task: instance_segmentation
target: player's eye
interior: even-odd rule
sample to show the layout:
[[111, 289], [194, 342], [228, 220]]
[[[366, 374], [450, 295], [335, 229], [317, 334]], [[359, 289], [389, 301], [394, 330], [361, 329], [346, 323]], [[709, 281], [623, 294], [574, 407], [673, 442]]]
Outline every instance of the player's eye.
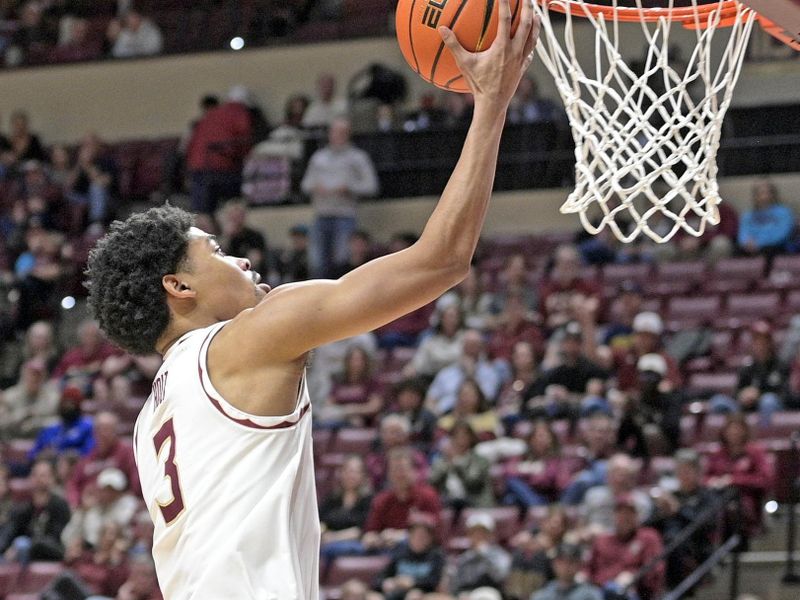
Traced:
[[217, 247], [214, 252], [216, 254], [222, 257], [226, 256], [225, 252], [220, 248], [222, 247]]

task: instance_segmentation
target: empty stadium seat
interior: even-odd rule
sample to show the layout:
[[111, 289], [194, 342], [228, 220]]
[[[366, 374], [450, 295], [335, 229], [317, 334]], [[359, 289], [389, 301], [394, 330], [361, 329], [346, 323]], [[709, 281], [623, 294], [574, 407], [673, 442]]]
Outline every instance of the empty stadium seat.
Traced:
[[13, 464], [27, 463], [28, 459], [28, 455], [34, 444], [34, 440], [24, 439], [13, 439], [5, 446], [3, 454], [6, 461]]
[[21, 567], [15, 563], [0, 563], [0, 598], [7, 598], [6, 594], [14, 590], [16, 581], [21, 571]]
[[13, 591], [17, 593], [34, 593], [43, 591], [49, 584], [65, 570], [64, 564], [56, 562], [33, 562], [27, 568], [22, 571], [15, 584]]
[[696, 282], [701, 281], [705, 278], [708, 267], [704, 261], [684, 261], [682, 262], [670, 262], [660, 263], [656, 269], [656, 279], [665, 282], [674, 282], [685, 281]]
[[711, 295], [699, 297], [674, 297], [669, 300], [667, 307], [667, 315], [668, 327], [673, 330], [688, 326], [712, 323], [720, 314], [722, 302], [720, 296]]
[[330, 447], [330, 452], [342, 454], [358, 454], [363, 456], [370, 452], [377, 437], [377, 433], [375, 429], [363, 428], [343, 428], [336, 433]]
[[351, 579], [358, 579], [371, 587], [376, 577], [388, 563], [391, 557], [383, 555], [377, 556], [344, 556], [336, 558], [327, 570], [324, 580], [326, 586], [340, 586], [347, 581]]
[[716, 277], [721, 279], [754, 281], [763, 278], [766, 266], [766, 258], [763, 256], [739, 258], [731, 258], [723, 259], [717, 262], [712, 272]]
[[780, 294], [776, 292], [768, 292], [766, 293], [740, 294], [732, 294], [728, 297], [725, 310], [728, 327], [734, 328], [750, 324], [760, 319], [778, 314], [781, 304]]
[[603, 284], [617, 286], [624, 281], [628, 280], [632, 280], [641, 282], [647, 279], [651, 271], [651, 265], [647, 263], [637, 263], [633, 264], [609, 264], [604, 266], [602, 272]]
[[706, 398], [718, 393], [730, 394], [734, 394], [738, 381], [738, 375], [734, 372], [719, 372], [715, 373], [696, 373], [690, 376], [687, 387], [690, 395]]

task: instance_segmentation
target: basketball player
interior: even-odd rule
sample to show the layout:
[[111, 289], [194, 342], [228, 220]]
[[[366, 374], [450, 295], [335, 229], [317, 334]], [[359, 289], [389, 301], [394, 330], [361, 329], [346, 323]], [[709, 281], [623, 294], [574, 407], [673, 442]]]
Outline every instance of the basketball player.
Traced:
[[526, 1], [517, 35], [511, 38], [509, 0], [501, 0], [498, 38], [488, 51], [475, 55], [463, 50], [450, 30], [442, 30], [443, 40], [454, 54], [475, 95], [474, 117], [460, 160], [419, 241], [408, 249], [371, 261], [339, 279], [286, 284], [271, 291], [245, 259], [224, 255], [213, 237], [192, 226], [191, 215], [171, 206], [156, 208], [114, 224], [90, 255], [88, 271], [89, 303], [102, 328], [114, 342], [133, 353], [160, 352], [165, 359], [137, 421], [134, 442], [143, 495], [155, 525], [153, 554], [161, 587], [168, 600], [318, 600], [319, 527], [312, 456], [310, 404], [304, 378], [305, 355], [316, 346], [372, 330], [432, 301], [466, 276], [487, 209], [506, 109], [521, 77], [529, 65], [539, 28]]

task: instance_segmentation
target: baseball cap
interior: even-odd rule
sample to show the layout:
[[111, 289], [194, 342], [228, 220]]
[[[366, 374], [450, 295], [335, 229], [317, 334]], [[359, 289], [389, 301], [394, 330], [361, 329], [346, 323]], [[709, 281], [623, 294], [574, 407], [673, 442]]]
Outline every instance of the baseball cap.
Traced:
[[664, 327], [662, 319], [656, 312], [643, 312], [636, 315], [633, 322], [633, 330], [638, 333], [648, 333], [656, 335], [662, 335]]
[[651, 354], [646, 354], [640, 357], [637, 363], [637, 370], [641, 372], [654, 372], [662, 376], [666, 374], [668, 369], [666, 361], [662, 355], [655, 353], [649, 353]]
[[97, 487], [100, 488], [109, 487], [117, 491], [123, 491], [127, 485], [127, 479], [123, 472], [116, 468], [106, 468], [97, 476]]
[[480, 527], [490, 532], [494, 532], [495, 528], [495, 522], [493, 518], [490, 514], [481, 512], [476, 512], [469, 515], [466, 520], [465, 526], [467, 530]]
[[77, 387], [69, 386], [62, 391], [60, 402], [61, 405], [67, 405], [79, 407], [84, 398], [83, 393]]

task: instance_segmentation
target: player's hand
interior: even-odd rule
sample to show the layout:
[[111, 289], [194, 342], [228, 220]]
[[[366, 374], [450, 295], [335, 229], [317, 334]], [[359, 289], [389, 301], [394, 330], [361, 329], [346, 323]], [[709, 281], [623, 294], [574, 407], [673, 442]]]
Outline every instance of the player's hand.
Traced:
[[451, 52], [469, 87], [475, 98], [476, 109], [486, 102], [494, 109], [505, 110], [514, 94], [523, 75], [533, 60], [533, 50], [540, 30], [540, 20], [534, 17], [531, 0], [522, 0], [522, 12], [516, 34], [512, 37], [512, 19], [510, 0], [499, 0], [499, 18], [497, 36], [487, 51], [472, 53], [463, 48], [452, 31], [448, 27], [440, 26], [439, 31], [445, 44]]

